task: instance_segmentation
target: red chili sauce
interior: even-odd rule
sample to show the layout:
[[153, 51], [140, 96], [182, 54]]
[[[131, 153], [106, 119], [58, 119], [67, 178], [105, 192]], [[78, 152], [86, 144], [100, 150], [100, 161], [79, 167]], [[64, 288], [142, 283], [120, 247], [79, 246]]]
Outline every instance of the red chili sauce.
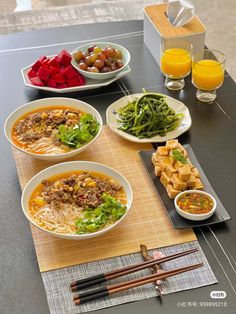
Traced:
[[188, 213], [193, 214], [203, 214], [207, 213], [211, 211], [214, 205], [213, 200], [207, 195], [199, 193], [189, 193], [187, 192], [178, 198], [177, 203], [180, 209]]

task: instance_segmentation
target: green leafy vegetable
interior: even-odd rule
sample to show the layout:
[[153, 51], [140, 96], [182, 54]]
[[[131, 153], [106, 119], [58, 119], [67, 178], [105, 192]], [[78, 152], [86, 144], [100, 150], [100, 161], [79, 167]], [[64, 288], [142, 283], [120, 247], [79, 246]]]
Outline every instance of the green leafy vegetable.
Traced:
[[187, 164], [188, 163], [188, 159], [184, 157], [184, 156], [181, 151], [177, 149], [173, 149], [171, 152], [172, 157], [177, 161], [179, 161], [183, 164]]
[[167, 132], [174, 130], [178, 127], [183, 117], [183, 114], [176, 114], [174, 110], [168, 106], [165, 100], [165, 96], [155, 93], [145, 93], [136, 100], [119, 109], [117, 121], [118, 121], [118, 129], [119, 129], [132, 135], [136, 136], [141, 139], [144, 138], [149, 138], [158, 135], [165, 136]]
[[78, 148], [79, 148], [90, 142], [96, 135], [98, 133], [100, 125], [99, 124], [95, 118], [90, 114], [85, 114], [81, 116], [79, 124], [73, 127], [69, 127], [64, 124], [60, 125], [58, 131], [57, 137], [61, 140], [61, 142], [71, 147]]
[[118, 220], [125, 214], [127, 207], [119, 202], [116, 198], [104, 193], [102, 196], [103, 203], [94, 209], [88, 207], [83, 213], [83, 217], [77, 220], [76, 225], [78, 228], [77, 234], [91, 233], [95, 232], [109, 224], [111, 224]]

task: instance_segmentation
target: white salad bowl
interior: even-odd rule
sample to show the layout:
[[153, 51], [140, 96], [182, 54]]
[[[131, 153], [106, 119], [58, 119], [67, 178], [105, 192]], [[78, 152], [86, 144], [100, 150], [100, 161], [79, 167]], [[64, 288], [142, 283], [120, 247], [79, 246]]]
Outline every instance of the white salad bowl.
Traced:
[[[10, 114], [5, 122], [4, 128], [5, 136], [12, 146], [31, 157], [38, 159], [45, 160], [52, 162], [63, 160], [74, 156], [80, 153], [86, 149], [97, 139], [101, 132], [103, 123], [100, 115], [96, 109], [90, 105], [82, 101], [76, 99], [60, 97], [54, 97], [50, 98], [45, 98], [30, 102], [18, 108]], [[68, 152], [59, 154], [38, 154], [29, 152], [17, 146], [14, 142], [12, 138], [12, 132], [15, 122], [21, 117], [25, 114], [33, 111], [37, 111], [37, 109], [41, 109], [53, 107], [54, 106], [58, 106], [66, 109], [69, 108], [74, 108], [75, 110], [79, 110], [85, 113], [88, 113], [95, 117], [100, 125], [99, 131], [92, 141], [86, 144], [80, 148], [72, 150]]]
[[[121, 223], [128, 213], [131, 207], [133, 199], [133, 195], [131, 187], [129, 183], [125, 177], [120, 173], [112, 168], [100, 163], [85, 161], [72, 161], [58, 164], [47, 168], [43, 170], [34, 176], [27, 184], [24, 189], [22, 194], [21, 203], [22, 209], [27, 219], [35, 226], [45, 232], [51, 235], [56, 236], [60, 238], [72, 240], [84, 240], [93, 238], [101, 235], [111, 230], [119, 224]], [[105, 228], [98, 231], [92, 233], [82, 234], [62, 234], [47, 230], [37, 225], [35, 221], [32, 218], [29, 213], [29, 201], [32, 194], [37, 187], [42, 181], [50, 178], [56, 175], [80, 170], [85, 171], [94, 171], [105, 175], [113, 179], [119, 183], [124, 189], [126, 194], [127, 202], [127, 210], [125, 214], [118, 220], [113, 224]]]
[[[176, 210], [180, 216], [185, 217], [183, 218], [188, 219], [194, 221], [198, 221], [205, 220], [211, 217], [214, 213], [216, 209], [216, 205], [217, 205], [215, 198], [210, 194], [204, 191], [198, 190], [188, 190], [180, 193], [175, 197], [174, 202]], [[213, 206], [210, 212], [202, 214], [196, 214], [188, 213], [182, 210], [177, 204], [178, 199], [183, 195], [187, 193], [196, 193], [205, 195], [209, 197], [213, 202]]]
[[[130, 60], [130, 54], [128, 50], [124, 47], [120, 45], [114, 43], [106, 42], [93, 42], [95, 43], [91, 43], [83, 45], [75, 49], [72, 53], [72, 59], [71, 63], [74, 68], [81, 74], [85, 77], [92, 79], [101, 80], [105, 80], [114, 77], [122, 71], [123, 71], [125, 67], [129, 64]], [[79, 68], [78, 64], [75, 59], [75, 53], [79, 51], [86, 52], [89, 47], [95, 45], [101, 48], [105, 48], [108, 46], [110, 46], [121, 51], [122, 55], [122, 60], [124, 64], [124, 66], [114, 71], [103, 73], [95, 73], [86, 71]]]

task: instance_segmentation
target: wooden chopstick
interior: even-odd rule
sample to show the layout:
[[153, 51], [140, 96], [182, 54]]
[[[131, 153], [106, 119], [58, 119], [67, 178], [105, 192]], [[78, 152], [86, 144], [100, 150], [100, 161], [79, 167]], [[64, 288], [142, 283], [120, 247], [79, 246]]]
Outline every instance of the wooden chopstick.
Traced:
[[146, 268], [151, 267], [154, 265], [166, 262], [198, 251], [198, 250], [199, 249], [196, 248], [177, 253], [158, 259], [148, 261], [133, 265], [122, 268], [105, 273], [90, 277], [72, 282], [70, 286], [71, 286], [71, 290], [74, 292], [88, 287], [97, 284], [103, 283], [109, 280], [117, 278], [137, 271], [142, 270]]
[[203, 262], [198, 264], [192, 265], [168, 271], [163, 271], [162, 273], [156, 274], [151, 275], [125, 282], [105, 287], [100, 288], [95, 290], [83, 293], [79, 295], [74, 296], [74, 301], [75, 305], [78, 305], [84, 303], [104, 297], [133, 288], [147, 284], [157, 280], [164, 280], [169, 277], [177, 275], [203, 266]]

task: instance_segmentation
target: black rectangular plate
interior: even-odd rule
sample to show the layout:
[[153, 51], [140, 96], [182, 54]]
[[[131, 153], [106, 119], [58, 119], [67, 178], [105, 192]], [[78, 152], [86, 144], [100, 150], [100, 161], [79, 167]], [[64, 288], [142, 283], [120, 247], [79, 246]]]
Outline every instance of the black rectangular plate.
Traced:
[[176, 212], [174, 204], [174, 200], [169, 198], [166, 191], [164, 187], [161, 183], [159, 177], [155, 176], [154, 169], [151, 159], [152, 155], [156, 150], [144, 151], [139, 151], [139, 154], [148, 173], [164, 206], [166, 210], [170, 220], [174, 228], [179, 228], [200, 227], [226, 221], [231, 218], [224, 207], [214, 190], [203, 171], [190, 145], [188, 144], [184, 146], [187, 151], [189, 158], [194, 166], [198, 169], [200, 176], [202, 182], [204, 186], [204, 190], [209, 193], [215, 198], [217, 203], [217, 207], [215, 213], [209, 218], [205, 220], [199, 221], [191, 221], [186, 219], [182, 217]]

